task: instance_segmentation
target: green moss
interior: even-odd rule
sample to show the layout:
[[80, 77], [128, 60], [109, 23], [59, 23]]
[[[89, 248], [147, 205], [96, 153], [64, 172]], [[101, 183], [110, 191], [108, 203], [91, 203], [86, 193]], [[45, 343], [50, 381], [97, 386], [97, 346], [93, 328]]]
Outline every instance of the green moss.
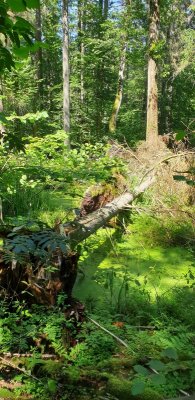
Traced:
[[89, 188], [87, 192], [93, 197], [99, 195], [105, 194], [105, 193], [109, 194], [113, 196], [116, 195], [116, 189], [112, 184], [104, 182], [105, 183], [97, 184]]
[[132, 383], [130, 381], [123, 379], [118, 379], [118, 378], [111, 375], [110, 375], [107, 383], [107, 387], [106, 390], [111, 394], [115, 396], [120, 400], [163, 400], [163, 397], [155, 391], [150, 389], [145, 389], [144, 393], [136, 396], [132, 395], [131, 392]]
[[134, 357], [130, 358], [123, 357], [121, 358], [112, 358], [100, 362], [97, 367], [99, 368], [103, 368], [107, 369], [114, 370], [122, 368], [130, 368], [137, 363], [137, 358]]

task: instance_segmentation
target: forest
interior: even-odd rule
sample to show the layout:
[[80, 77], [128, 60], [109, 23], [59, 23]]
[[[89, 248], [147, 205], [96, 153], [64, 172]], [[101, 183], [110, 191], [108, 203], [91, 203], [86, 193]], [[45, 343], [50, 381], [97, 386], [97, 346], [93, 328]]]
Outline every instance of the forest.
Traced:
[[195, 5], [193, 0], [0, 0], [0, 399], [37, 400], [195, 400], [195, 148], [194, 46], [195, 36]]

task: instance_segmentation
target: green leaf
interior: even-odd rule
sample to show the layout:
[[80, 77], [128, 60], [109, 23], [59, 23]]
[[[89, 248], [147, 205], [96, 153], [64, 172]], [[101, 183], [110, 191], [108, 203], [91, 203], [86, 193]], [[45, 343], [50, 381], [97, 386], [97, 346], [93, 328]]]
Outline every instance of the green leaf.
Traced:
[[13, 53], [18, 57], [22, 59], [28, 58], [29, 52], [29, 46], [25, 46], [27, 47], [19, 47], [21, 48], [16, 47], [13, 49]]
[[27, 21], [23, 18], [17, 16], [16, 19], [17, 20], [16, 23], [15, 23], [13, 28], [17, 29], [21, 29], [26, 31], [30, 31], [34, 29], [34, 27]]
[[16, 44], [17, 47], [20, 47], [20, 41], [18, 33], [14, 31], [13, 34], [13, 43]]
[[174, 180], [179, 181], [186, 181], [186, 178], [184, 176], [180, 175], [175, 175], [173, 176]]
[[178, 141], [183, 139], [186, 135], [186, 133], [184, 132], [180, 132], [176, 134], [176, 140], [178, 140]]
[[[33, 46], [33, 42], [30, 37], [29, 34], [23, 33], [22, 34], [22, 35], [25, 41], [31, 46]], [[32, 37], [32, 32], [29, 32], [31, 35]]]
[[27, 8], [38, 8], [40, 4], [40, 1], [38, 0], [26, 0]]
[[22, 0], [7, 0], [7, 2], [12, 11], [17, 12], [21, 12], [26, 10], [26, 6], [24, 1]]
[[161, 371], [165, 369], [165, 364], [158, 360], [152, 360], [147, 364], [151, 367], [150, 368], [154, 369], [158, 371]]
[[2, 112], [0, 112], [0, 121], [4, 123], [8, 122], [7, 121], [7, 120], [4, 113]]
[[186, 183], [191, 186], [195, 186], [195, 180], [186, 180]]
[[166, 379], [164, 375], [159, 374], [155, 374], [151, 376], [151, 380], [153, 384], [157, 385], [161, 385], [166, 384]]
[[140, 374], [145, 376], [149, 374], [149, 371], [144, 367], [140, 365], [136, 365], [133, 367], [136, 372]]
[[132, 386], [131, 391], [132, 395], [138, 395], [143, 393], [144, 392], [145, 384], [144, 382], [140, 381], [136, 381]]
[[170, 359], [177, 360], [178, 358], [177, 352], [174, 348], [170, 347], [168, 348], [166, 348], [162, 353], [162, 355]]
[[53, 395], [56, 391], [57, 385], [55, 380], [51, 379], [48, 379], [48, 383], [47, 381], [48, 385], [49, 392], [50, 391]]

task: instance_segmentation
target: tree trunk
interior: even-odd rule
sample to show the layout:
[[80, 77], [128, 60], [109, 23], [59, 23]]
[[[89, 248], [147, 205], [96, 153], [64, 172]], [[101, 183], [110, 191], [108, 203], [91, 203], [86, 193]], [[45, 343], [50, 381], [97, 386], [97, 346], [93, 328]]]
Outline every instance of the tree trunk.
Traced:
[[105, 20], [108, 18], [109, 3], [109, 0], [104, 0], [103, 12], [103, 16]]
[[81, 106], [84, 102], [84, 59], [85, 49], [83, 40], [84, 28], [84, 0], [78, 0], [78, 33], [79, 41], [80, 61], [80, 96]]
[[[54, 304], [58, 293], [63, 292], [70, 298], [77, 274], [77, 264], [79, 255], [75, 249], [78, 243], [84, 240], [95, 232], [120, 211], [146, 190], [153, 182], [154, 178], [150, 177], [137, 187], [136, 187], [133, 193], [125, 193], [106, 205], [106, 206], [90, 214], [85, 217], [66, 224], [60, 224], [56, 227], [55, 232], [50, 231], [41, 232], [41, 242], [44, 235], [48, 235], [48, 233], [54, 234], [56, 236], [59, 232], [59, 239], [63, 243], [69, 244], [70, 246], [66, 253], [61, 251], [59, 245], [50, 253], [50, 246], [44, 248], [50, 255], [49, 264], [51, 271], [47, 270], [44, 265], [42, 260], [33, 254], [28, 253], [25, 257], [25, 263], [21, 263], [14, 259], [14, 252], [12, 260], [9, 263], [5, 262], [3, 256], [7, 254], [5, 249], [0, 258], [0, 291], [5, 295], [15, 298], [24, 298], [30, 302], [40, 303], [49, 305]], [[32, 233], [21, 231], [20, 234], [34, 242], [37, 247], [37, 233], [34, 238]], [[3, 232], [5, 237], [5, 225], [3, 225]]]
[[68, 223], [61, 226], [61, 233], [64, 233], [68, 235], [71, 246], [72, 249], [79, 243], [84, 240], [95, 232], [100, 228], [106, 224], [109, 220], [115, 216], [130, 203], [132, 203], [137, 197], [148, 189], [152, 185], [154, 181], [154, 177], [150, 177], [134, 189], [133, 193], [129, 193], [127, 192], [120, 196], [116, 198], [111, 202], [104, 206], [104, 207], [97, 210], [80, 219], [73, 221], [72, 223]]
[[[0, 143], [2, 147], [4, 143], [4, 138], [6, 130], [5, 127], [1, 121], [0, 119]], [[3, 113], [4, 108], [3, 108], [2, 91], [2, 83], [0, 80], [0, 113]]]
[[114, 133], [116, 129], [116, 126], [117, 118], [120, 108], [122, 102], [124, 74], [126, 62], [126, 56], [128, 41], [127, 32], [128, 26], [130, 22], [128, 18], [130, 14], [131, 0], [125, 0], [124, 3], [124, 20], [123, 22], [125, 33], [121, 35], [121, 50], [119, 66], [118, 81], [117, 91], [112, 110], [112, 113], [109, 122], [109, 131], [110, 133]]
[[[38, 85], [38, 95], [40, 100], [40, 104], [42, 102], [43, 92], [43, 85], [42, 81], [43, 77], [43, 58], [42, 49], [43, 48], [39, 47], [36, 53], [36, 58], [35, 56], [36, 61], [37, 69], [36, 69]], [[36, 28], [35, 37], [38, 42], [41, 42], [42, 40], [42, 26], [41, 15], [41, 11], [40, 4], [39, 6], [36, 10]]]
[[154, 54], [155, 45], [157, 44], [159, 33], [159, 26], [158, 28], [159, 20], [159, 7], [158, 0], [150, 0], [149, 5], [150, 3], [150, 12], [149, 35], [149, 49], [148, 72], [148, 79], [147, 102], [147, 120], [146, 141], [149, 146], [155, 148], [158, 143], [158, 97], [157, 74], [157, 66]]
[[116, 129], [116, 124], [118, 113], [119, 112], [122, 100], [123, 90], [124, 73], [125, 67], [126, 55], [127, 47], [127, 43], [125, 39], [123, 39], [124, 41], [121, 52], [120, 62], [118, 80], [118, 84], [117, 91], [113, 107], [111, 117], [109, 121], [109, 131], [110, 133], [114, 133]]
[[63, 127], [64, 131], [68, 134], [66, 141], [65, 139], [65, 143], [70, 149], [70, 141], [69, 137], [70, 125], [70, 98], [69, 77], [69, 34], [68, 13], [68, 0], [63, 0], [62, 9], [62, 17], [63, 39]]

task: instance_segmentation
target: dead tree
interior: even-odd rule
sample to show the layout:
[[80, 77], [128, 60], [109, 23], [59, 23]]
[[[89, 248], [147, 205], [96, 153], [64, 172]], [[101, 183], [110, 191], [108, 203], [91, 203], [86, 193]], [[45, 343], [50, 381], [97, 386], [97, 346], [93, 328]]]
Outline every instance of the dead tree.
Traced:
[[[8, 246], [5, 245], [0, 254], [0, 294], [6, 296], [13, 298], [24, 298], [32, 303], [38, 303], [51, 305], [55, 304], [57, 294], [61, 292], [66, 294], [67, 297], [70, 298], [77, 274], [77, 264], [79, 257], [77, 250], [77, 245], [94, 233], [116, 215], [141, 194], [147, 190], [154, 181], [154, 177], [149, 177], [134, 189], [132, 193], [126, 192], [101, 208], [83, 217], [64, 224], [60, 224], [52, 230], [47, 230], [36, 233], [25, 231], [22, 227], [21, 232], [17, 230], [15, 238], [8, 238]], [[21, 244], [22, 239], [25, 244], [27, 251], [20, 254], [14, 250], [18, 244], [18, 237], [21, 249], [25, 246]], [[42, 249], [46, 255], [45, 261], [40, 256]], [[4, 231], [4, 238], [10, 231]], [[17, 245], [14, 248], [14, 239]]]

